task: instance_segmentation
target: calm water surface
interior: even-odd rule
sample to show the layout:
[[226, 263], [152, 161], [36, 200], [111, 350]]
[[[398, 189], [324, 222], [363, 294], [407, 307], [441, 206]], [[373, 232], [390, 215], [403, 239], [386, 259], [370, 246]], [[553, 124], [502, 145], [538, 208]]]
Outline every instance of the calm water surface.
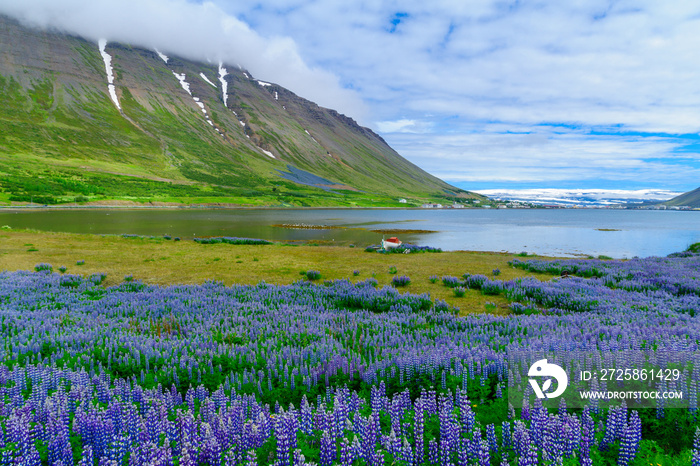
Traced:
[[[447, 210], [133, 210], [0, 211], [0, 225], [49, 231], [104, 234], [172, 235], [186, 239], [198, 236], [233, 236], [261, 238], [277, 241], [314, 241], [363, 246], [379, 243], [383, 234], [372, 230], [392, 229], [436, 231], [432, 233], [396, 233], [404, 242], [439, 247], [448, 250], [500, 251], [518, 253], [523, 251], [544, 255], [604, 255], [618, 258], [640, 256], [664, 255], [686, 249], [691, 243], [700, 242], [700, 212], [611, 210], [489, 210], [481, 209]], [[300, 224], [333, 226], [342, 228], [313, 230], [275, 227], [280, 224]]]

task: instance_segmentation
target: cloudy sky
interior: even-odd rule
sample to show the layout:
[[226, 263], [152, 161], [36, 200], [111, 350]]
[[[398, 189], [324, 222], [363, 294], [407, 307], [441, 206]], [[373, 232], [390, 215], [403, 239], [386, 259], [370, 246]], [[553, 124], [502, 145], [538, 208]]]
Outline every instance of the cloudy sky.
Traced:
[[700, 2], [688, 1], [513, 0], [352, 1], [338, 0], [214, 0], [207, 2], [181, 0], [0, 0], [0, 10], [35, 24], [69, 29], [90, 37], [138, 42], [191, 57], [221, 58], [248, 67], [258, 78], [277, 82], [325, 106], [336, 108], [379, 132], [401, 154], [437, 176], [466, 189], [507, 188], [650, 188], [686, 191], [700, 187], [700, 129]]

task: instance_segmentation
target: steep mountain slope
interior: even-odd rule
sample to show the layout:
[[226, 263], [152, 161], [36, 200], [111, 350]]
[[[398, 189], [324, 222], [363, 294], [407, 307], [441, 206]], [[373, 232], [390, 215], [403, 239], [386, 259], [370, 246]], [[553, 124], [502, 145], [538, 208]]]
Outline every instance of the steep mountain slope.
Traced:
[[29, 29], [9, 18], [0, 16], [0, 182], [5, 200], [51, 203], [106, 199], [122, 199], [253, 204], [328, 205], [394, 205], [400, 196], [417, 203], [426, 199], [480, 197], [448, 185], [399, 156], [381, 137], [339, 113], [320, 107], [275, 84], [258, 81], [243, 69], [227, 64], [193, 62], [159, 51], [105, 41], [96, 44], [78, 37]]
[[698, 208], [700, 208], [700, 188], [695, 189], [695, 190], [682, 194], [667, 201], [662, 204], [670, 206], [688, 206]]

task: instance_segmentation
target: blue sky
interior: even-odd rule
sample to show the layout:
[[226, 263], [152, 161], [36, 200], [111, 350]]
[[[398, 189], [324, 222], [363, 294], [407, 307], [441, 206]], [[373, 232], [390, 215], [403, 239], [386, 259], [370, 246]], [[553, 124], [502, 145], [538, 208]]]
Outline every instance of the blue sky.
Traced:
[[700, 35], [700, 3], [691, 1], [662, 2], [654, 1], [461, 0], [405, 1], [275, 0], [265, 1], [121, 0], [94, 2], [87, 0], [0, 0], [0, 9], [38, 24], [58, 26], [84, 34], [151, 45], [190, 57], [221, 58], [246, 67], [261, 79], [276, 82], [322, 105], [338, 109], [380, 133], [399, 153], [428, 171], [464, 189], [511, 188], [650, 188], [686, 191], [700, 187], [700, 63], [697, 57]]
[[368, 2], [284, 0], [250, 3], [219, 0], [221, 7], [245, 21], [261, 34], [292, 37], [305, 61], [337, 75], [342, 85], [355, 91], [369, 108], [359, 119], [379, 132], [400, 153], [441, 178], [467, 189], [500, 188], [664, 188], [683, 192], [700, 186], [700, 66], [696, 56], [700, 40], [700, 6], [697, 2], [619, 1], [494, 1]]

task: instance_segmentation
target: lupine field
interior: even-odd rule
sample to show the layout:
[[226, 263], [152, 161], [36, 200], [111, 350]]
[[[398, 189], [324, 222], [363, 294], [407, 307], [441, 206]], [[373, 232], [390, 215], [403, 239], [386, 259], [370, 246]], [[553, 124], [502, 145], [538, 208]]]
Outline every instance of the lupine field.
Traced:
[[[146, 285], [127, 277], [119, 286], [103, 287], [104, 274], [81, 276], [55, 272], [50, 264], [38, 264], [35, 271], [0, 273], [0, 322], [3, 340], [0, 346], [0, 465], [247, 465], [303, 466], [307, 464], [355, 466], [570, 465], [700, 465], [700, 439], [697, 406], [697, 372], [692, 373], [690, 409], [632, 409], [625, 407], [548, 410], [537, 404], [516, 410], [509, 406], [506, 351], [604, 351], [649, 349], [692, 353], [700, 350], [700, 254], [685, 252], [666, 257], [612, 261], [591, 260], [513, 261], [512, 267], [571, 276], [547, 281], [530, 278], [502, 281], [493, 276], [462, 274], [429, 279], [458, 290], [475, 289], [487, 295], [503, 295], [511, 301], [512, 315], [473, 314], [462, 317], [445, 303], [388, 287], [377, 289], [376, 280], [312, 282], [308, 279], [284, 286], [263, 283], [228, 287], [216, 282], [164, 287]], [[398, 277], [407, 283], [429, 277]]]

